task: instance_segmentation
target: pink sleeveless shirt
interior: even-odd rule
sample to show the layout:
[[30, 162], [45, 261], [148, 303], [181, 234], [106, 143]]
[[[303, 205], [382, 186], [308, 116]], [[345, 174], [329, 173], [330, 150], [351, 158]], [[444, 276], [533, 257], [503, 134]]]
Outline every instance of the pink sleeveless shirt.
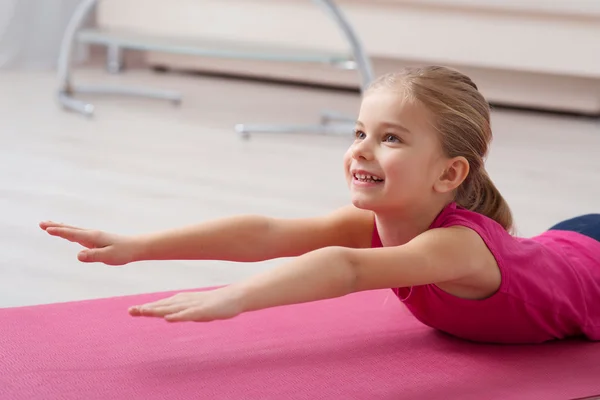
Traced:
[[[600, 242], [575, 232], [559, 231], [548, 231], [531, 238], [520, 238], [510, 235], [494, 220], [451, 203], [443, 209], [429, 229], [460, 225], [471, 229], [479, 234], [495, 258], [501, 273], [502, 281], [498, 291], [488, 298], [481, 300], [462, 299], [447, 293], [433, 284], [403, 288], [394, 288], [393, 291], [419, 321], [435, 329], [469, 340], [484, 342], [511, 343], [536, 343], [575, 336], [586, 337], [591, 340], [600, 340]], [[372, 247], [382, 247], [381, 241], [375, 226]]]

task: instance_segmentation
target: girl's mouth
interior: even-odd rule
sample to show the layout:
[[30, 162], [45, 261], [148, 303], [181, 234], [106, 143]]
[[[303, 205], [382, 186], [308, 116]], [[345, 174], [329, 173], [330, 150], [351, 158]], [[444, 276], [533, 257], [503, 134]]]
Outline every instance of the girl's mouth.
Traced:
[[353, 181], [368, 184], [375, 184], [384, 182], [384, 179], [374, 175], [364, 174], [354, 173], [353, 176]]

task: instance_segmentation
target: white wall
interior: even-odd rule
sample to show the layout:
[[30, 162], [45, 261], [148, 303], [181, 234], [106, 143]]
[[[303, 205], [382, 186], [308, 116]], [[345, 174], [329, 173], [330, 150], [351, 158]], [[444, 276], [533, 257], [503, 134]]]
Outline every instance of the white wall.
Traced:
[[[64, 31], [71, 16], [79, 0], [2, 0], [0, 4], [0, 69], [36, 69], [51, 70], [55, 68]], [[74, 57], [77, 62], [86, 56], [85, 52], [79, 51]]]

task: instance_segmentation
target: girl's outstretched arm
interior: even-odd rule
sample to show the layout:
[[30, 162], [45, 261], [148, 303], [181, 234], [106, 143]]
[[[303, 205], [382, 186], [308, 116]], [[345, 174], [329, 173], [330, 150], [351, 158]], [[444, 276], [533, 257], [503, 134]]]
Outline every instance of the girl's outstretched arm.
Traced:
[[195, 260], [220, 260], [244, 262], [253, 262], [276, 258], [297, 256], [320, 248], [332, 246], [353, 247], [369, 247], [375, 219], [372, 212], [358, 209], [352, 206], [346, 206], [323, 216], [308, 218], [275, 218], [259, 215], [242, 215], [207, 221], [197, 224], [152, 233], [133, 236], [126, 236], [47, 221], [40, 223], [40, 227], [50, 234], [79, 244], [87, 248], [79, 252], [78, 259], [83, 262], [96, 262], [111, 265], [122, 265], [137, 261], [190, 259]]
[[476, 274], [489, 267], [489, 253], [482, 240], [474, 231], [460, 227], [429, 230], [402, 246], [385, 248], [361, 249], [338, 247], [328, 247], [308, 253], [277, 268], [244, 281], [211, 291], [180, 294], [170, 298], [141, 306], [132, 307], [130, 314], [138, 316], [164, 317], [171, 321], [182, 321], [186, 320], [201, 321], [230, 318], [244, 312], [291, 304], [314, 301], [337, 297], [360, 291], [454, 281]]
[[461, 227], [428, 230], [404, 245], [395, 247], [360, 249], [333, 247], [321, 249], [307, 254], [281, 267], [232, 286], [230, 290], [238, 290], [242, 292], [243, 310], [248, 311], [289, 304], [306, 302], [337, 297], [360, 291], [411, 286], [459, 280], [479, 272], [488, 265], [488, 251], [478, 234], [471, 230]]

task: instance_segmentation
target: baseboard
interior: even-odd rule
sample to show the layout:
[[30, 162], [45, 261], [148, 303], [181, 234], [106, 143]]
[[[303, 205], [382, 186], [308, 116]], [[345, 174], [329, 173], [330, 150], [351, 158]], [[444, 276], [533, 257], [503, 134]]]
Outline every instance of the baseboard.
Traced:
[[[472, 77], [488, 100], [496, 105], [554, 112], [579, 114], [596, 116], [600, 115], [600, 81], [589, 78], [493, 69], [459, 65], [448, 65], [459, 69]], [[199, 59], [191, 57], [167, 54], [148, 53], [146, 60], [149, 66], [168, 70], [191, 71], [208, 74], [224, 75], [333, 88], [359, 91], [357, 72], [310, 64], [281, 64], [255, 61]], [[375, 74], [378, 75], [410, 65], [418, 65], [418, 63], [400, 60], [375, 58], [373, 62]]]

